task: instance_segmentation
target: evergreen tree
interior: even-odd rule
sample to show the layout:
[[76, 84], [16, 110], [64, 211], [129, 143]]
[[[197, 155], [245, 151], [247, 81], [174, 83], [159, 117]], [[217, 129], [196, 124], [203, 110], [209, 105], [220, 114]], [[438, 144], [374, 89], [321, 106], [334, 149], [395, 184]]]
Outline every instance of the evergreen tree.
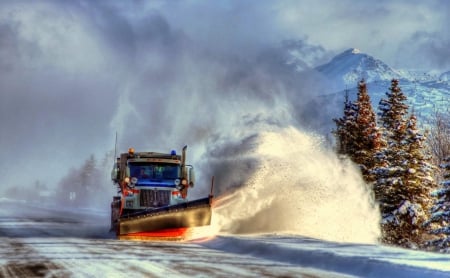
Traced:
[[398, 86], [398, 80], [392, 80], [390, 92], [386, 93], [387, 99], [380, 100], [380, 121], [383, 128], [383, 135], [387, 143], [386, 147], [381, 149], [377, 154], [377, 165], [372, 172], [376, 177], [374, 188], [376, 200], [379, 202], [382, 215], [382, 224], [383, 242], [408, 247], [417, 247], [422, 243], [425, 232], [423, 225], [428, 217], [428, 210], [430, 206], [428, 194], [435, 185], [432, 175], [433, 171], [430, 161], [430, 156], [425, 153], [424, 136], [418, 132], [416, 125], [416, 119], [413, 114], [409, 119], [406, 118], [408, 107], [405, 103], [406, 97]]
[[405, 183], [406, 194], [403, 206], [409, 205], [407, 208], [408, 214], [404, 216], [406, 220], [402, 229], [410, 239], [413, 242], [418, 245], [422, 244], [427, 235], [427, 231], [424, 224], [430, 217], [430, 209], [432, 205], [431, 196], [431, 192], [438, 187], [433, 177], [434, 173], [434, 167], [431, 162], [431, 156], [427, 151], [425, 144], [426, 137], [417, 130], [416, 116], [411, 115], [407, 124], [407, 134], [405, 139], [407, 160], [406, 170], [404, 179]]
[[431, 209], [431, 218], [427, 221], [426, 225], [430, 228], [430, 233], [439, 237], [437, 239], [431, 240], [427, 243], [431, 248], [432, 250], [450, 253], [450, 157], [448, 157], [444, 159], [444, 162], [439, 166], [444, 169], [444, 180], [440, 183], [441, 187], [433, 192], [432, 191], [432, 196], [436, 197], [436, 200]]
[[373, 110], [369, 94], [368, 95], [367, 86], [364, 80], [361, 80], [358, 85], [358, 89], [357, 100], [355, 104], [357, 108], [356, 118], [355, 143], [355, 150], [353, 154], [352, 160], [356, 163], [360, 165], [363, 175], [366, 180], [370, 180], [369, 176], [369, 172], [375, 165], [375, 159], [374, 159], [376, 151], [381, 147], [381, 134], [378, 129], [376, 121], [376, 116]]
[[402, 188], [403, 183], [402, 178], [404, 173], [405, 165], [406, 153], [404, 149], [404, 140], [406, 137], [406, 126], [407, 122], [404, 117], [407, 113], [408, 107], [405, 103], [406, 97], [398, 86], [398, 80], [391, 80], [391, 86], [389, 90], [386, 94], [387, 98], [380, 100], [379, 107], [379, 121], [382, 128], [382, 134], [385, 144], [376, 154], [377, 166], [372, 172], [377, 178], [374, 188], [376, 198], [380, 203], [380, 208], [383, 215], [396, 209], [398, 203], [403, 199]]
[[407, 98], [404, 94], [399, 86], [399, 82], [396, 78], [391, 81], [391, 86], [386, 94], [387, 98], [385, 99], [381, 99], [379, 104], [380, 116], [380, 122], [387, 132], [390, 132], [389, 137], [392, 137], [395, 141], [400, 142], [406, 126], [406, 122], [405, 117], [408, 113], [408, 105], [404, 103], [406, 102]]
[[357, 109], [354, 103], [349, 100], [348, 91], [346, 91], [344, 105], [344, 113], [343, 117], [337, 119], [333, 119], [336, 125], [336, 130], [332, 131], [335, 136], [337, 144], [337, 153], [343, 155], [349, 154], [351, 150], [355, 149], [354, 143], [355, 143], [354, 136], [355, 138], [354, 132], [356, 124], [356, 111]]
[[336, 133], [338, 144], [338, 153], [348, 155], [353, 161], [359, 165], [366, 180], [369, 180], [368, 174], [370, 169], [374, 166], [374, 153], [380, 146], [380, 139], [381, 135], [377, 128], [376, 117], [372, 107], [366, 84], [362, 79], [358, 85], [358, 89], [357, 100], [353, 103], [348, 100], [348, 95], [346, 95], [344, 114], [342, 118], [335, 120], [337, 127]]

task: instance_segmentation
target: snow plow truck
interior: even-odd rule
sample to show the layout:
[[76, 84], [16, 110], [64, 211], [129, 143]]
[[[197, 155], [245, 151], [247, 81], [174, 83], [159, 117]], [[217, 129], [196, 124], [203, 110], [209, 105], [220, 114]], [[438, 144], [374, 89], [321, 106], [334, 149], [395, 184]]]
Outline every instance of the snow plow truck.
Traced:
[[210, 193], [207, 197], [195, 200], [189, 200], [188, 195], [189, 188], [193, 187], [195, 182], [194, 167], [186, 164], [186, 152], [187, 146], [184, 146], [181, 156], [173, 150], [169, 153], [145, 152], [135, 152], [133, 148], [129, 149], [127, 153], [121, 153], [114, 165], [111, 175], [112, 180], [118, 189], [118, 195], [113, 197], [111, 205], [111, 230], [116, 232], [119, 239], [146, 239], [183, 240], [197, 227], [208, 226], [211, 222], [212, 183]]

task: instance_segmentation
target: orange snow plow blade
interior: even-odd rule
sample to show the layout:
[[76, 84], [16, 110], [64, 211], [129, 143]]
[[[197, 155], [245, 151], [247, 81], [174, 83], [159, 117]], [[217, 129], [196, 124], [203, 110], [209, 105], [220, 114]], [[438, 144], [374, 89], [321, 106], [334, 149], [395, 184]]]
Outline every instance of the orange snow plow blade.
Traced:
[[211, 205], [212, 197], [201, 199], [181, 204], [143, 211], [123, 216], [119, 219], [117, 235], [120, 239], [149, 239], [172, 240], [183, 240], [188, 238], [193, 234], [196, 227], [209, 226], [211, 223]]

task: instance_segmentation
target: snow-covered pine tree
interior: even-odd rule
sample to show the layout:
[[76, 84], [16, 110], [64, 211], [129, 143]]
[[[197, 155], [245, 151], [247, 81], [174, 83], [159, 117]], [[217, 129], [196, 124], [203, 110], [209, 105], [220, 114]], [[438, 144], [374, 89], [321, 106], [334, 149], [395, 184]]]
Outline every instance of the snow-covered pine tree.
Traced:
[[406, 99], [398, 86], [398, 80], [392, 80], [390, 90], [386, 93], [387, 99], [380, 99], [379, 108], [379, 122], [382, 129], [382, 133], [385, 144], [376, 154], [376, 167], [373, 168], [371, 173], [375, 179], [373, 188], [376, 201], [378, 201], [382, 218], [381, 227], [382, 225], [382, 241], [389, 244], [399, 244], [398, 228], [402, 223], [396, 216], [396, 212], [407, 195], [404, 185], [403, 178], [405, 171], [405, 153], [402, 142], [406, 136], [406, 121], [403, 116], [407, 114], [408, 107], [403, 103]]
[[395, 141], [400, 143], [405, 132], [406, 122], [405, 117], [408, 113], [408, 105], [404, 102], [406, 102], [407, 98], [404, 94], [399, 86], [399, 82], [396, 78], [391, 81], [391, 86], [386, 94], [387, 98], [385, 99], [381, 99], [379, 103], [379, 119], [381, 124], [388, 133], [389, 131], [388, 137], [390, 137]]
[[363, 78], [358, 85], [358, 90], [357, 99], [355, 104], [357, 108], [356, 121], [356, 131], [355, 129], [356, 136], [354, 144], [356, 148], [353, 155], [352, 159], [355, 163], [359, 164], [362, 171], [363, 176], [365, 180], [370, 181], [369, 175], [370, 171], [375, 165], [375, 154], [381, 146], [381, 133], [377, 126], [376, 116], [372, 106], [366, 83]]
[[440, 167], [444, 169], [444, 174], [443, 176], [444, 180], [440, 184], [440, 188], [432, 192], [432, 196], [436, 197], [435, 202], [431, 209], [431, 218], [427, 221], [426, 226], [430, 227], [430, 233], [434, 235], [438, 236], [438, 238], [433, 240], [428, 241], [427, 244], [431, 250], [443, 252], [450, 253], [450, 157], [446, 157]]
[[382, 214], [382, 242], [408, 247], [418, 247], [422, 242], [424, 231], [422, 224], [427, 220], [427, 209], [429, 205], [427, 194], [435, 184], [432, 178], [432, 168], [428, 161], [430, 157], [424, 154], [425, 150], [423, 142], [424, 136], [418, 132], [416, 125], [416, 118], [412, 115], [408, 120], [405, 116], [408, 112], [408, 107], [405, 103], [407, 99], [398, 85], [398, 80], [392, 80], [390, 90], [387, 94], [387, 99], [380, 100], [380, 123], [383, 127], [383, 135], [387, 143], [386, 147], [381, 149], [377, 154], [377, 164], [372, 173], [377, 177], [374, 186], [375, 196], [380, 205], [380, 210]]
[[420, 245], [424, 243], [428, 233], [424, 224], [430, 217], [430, 210], [432, 203], [431, 192], [438, 187], [433, 177], [435, 168], [431, 161], [432, 157], [425, 145], [426, 138], [424, 134], [420, 133], [417, 127], [417, 120], [415, 115], [411, 115], [407, 123], [405, 143], [406, 147], [406, 154], [407, 162], [404, 182], [407, 193], [406, 199], [402, 204], [407, 213], [403, 217], [405, 220], [402, 230], [405, 234], [401, 237], [407, 237], [413, 244]]
[[336, 125], [336, 129], [332, 131], [336, 139], [337, 153], [343, 155], [347, 155], [355, 148], [354, 145], [355, 140], [354, 139], [355, 135], [354, 132], [356, 124], [356, 113], [357, 108], [353, 102], [349, 100], [348, 91], [346, 91], [344, 105], [344, 113], [343, 117], [337, 119], [333, 119]]
[[337, 127], [335, 134], [337, 138], [338, 146], [338, 153], [348, 155], [350, 159], [359, 165], [366, 180], [369, 180], [368, 175], [370, 170], [374, 165], [374, 153], [379, 148], [381, 135], [377, 127], [375, 114], [373, 110], [365, 81], [361, 80], [358, 85], [358, 90], [357, 99], [354, 103], [348, 100], [348, 94], [346, 94], [346, 98], [343, 117], [335, 120]]

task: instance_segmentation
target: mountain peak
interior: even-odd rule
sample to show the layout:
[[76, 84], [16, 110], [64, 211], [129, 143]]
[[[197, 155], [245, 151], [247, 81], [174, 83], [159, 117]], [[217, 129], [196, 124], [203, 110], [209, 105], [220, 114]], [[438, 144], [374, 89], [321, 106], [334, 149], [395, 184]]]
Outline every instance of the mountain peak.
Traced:
[[364, 78], [368, 82], [383, 80], [384, 81], [389, 81], [394, 78], [400, 78], [400, 74], [381, 61], [367, 54], [363, 53], [358, 48], [351, 48], [336, 56], [329, 62], [316, 68], [320, 72], [337, 85], [338, 89], [352, 88], [357, 86], [358, 81]]
[[360, 49], [356, 48], [350, 48], [337, 55], [333, 58], [333, 60], [338, 58], [343, 58], [347, 59], [351, 57], [357, 57], [362, 58], [362, 56], [366, 56], [372, 58], [374, 58], [362, 52], [361, 51]]
[[360, 49], [356, 48], [351, 48], [347, 50], [342, 53], [343, 54], [361, 54], [361, 53]]

